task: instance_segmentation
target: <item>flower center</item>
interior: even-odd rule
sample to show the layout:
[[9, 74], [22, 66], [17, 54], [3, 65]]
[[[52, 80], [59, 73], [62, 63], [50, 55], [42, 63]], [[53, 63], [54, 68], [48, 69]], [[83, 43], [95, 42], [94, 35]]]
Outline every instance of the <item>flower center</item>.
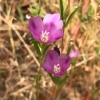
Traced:
[[45, 31], [42, 31], [41, 38], [41, 39], [43, 42], [47, 42], [49, 39], [49, 32]]
[[54, 65], [54, 71], [55, 73], [59, 73], [61, 70], [60, 65], [58, 64], [56, 65]]

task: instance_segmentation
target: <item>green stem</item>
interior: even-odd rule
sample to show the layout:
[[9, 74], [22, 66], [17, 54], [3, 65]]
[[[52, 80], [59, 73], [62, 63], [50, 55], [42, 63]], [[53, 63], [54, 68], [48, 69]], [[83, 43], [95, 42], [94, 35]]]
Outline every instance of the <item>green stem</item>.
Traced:
[[41, 78], [40, 71], [41, 73], [41, 69], [42, 57], [40, 57], [40, 66], [37, 73], [36, 80], [36, 100], [40, 99], [39, 98], [39, 82]]
[[53, 100], [56, 100], [58, 95], [59, 87], [60, 89], [59, 85], [56, 85], [55, 93], [54, 96]]
[[[39, 91], [38, 84], [39, 80], [38, 82], [37, 79], [36, 80], [36, 100], [38, 100], [39, 95]], [[39, 76], [35, 77], [37, 78]]]
[[41, 1], [39, 0], [39, 4], [38, 7], [39, 5], [38, 12], [38, 16], [40, 14], [41, 8]]

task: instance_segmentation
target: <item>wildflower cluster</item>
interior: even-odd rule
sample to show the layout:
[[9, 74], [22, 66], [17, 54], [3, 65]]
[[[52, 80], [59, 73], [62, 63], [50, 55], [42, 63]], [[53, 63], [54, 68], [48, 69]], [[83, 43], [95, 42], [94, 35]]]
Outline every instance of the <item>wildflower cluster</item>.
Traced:
[[[60, 14], [56, 13], [57, 14], [47, 14], [42, 21], [42, 18], [38, 16], [33, 18], [30, 18], [29, 23], [29, 28], [30, 32], [35, 40], [43, 44], [46, 44], [47, 45], [52, 43], [55, 42], [60, 39], [64, 36], [63, 27], [63, 22], [60, 18]], [[66, 73], [66, 71], [69, 67], [71, 62], [71, 58], [77, 57], [77, 56], [79, 52], [76, 52], [72, 50], [71, 51], [69, 55], [65, 54], [60, 54], [60, 51], [58, 47], [55, 47], [54, 50], [48, 50], [44, 61], [43, 61], [41, 65], [42, 65], [42, 66], [48, 73], [52, 74], [52, 75], [57, 77], [62, 75]]]

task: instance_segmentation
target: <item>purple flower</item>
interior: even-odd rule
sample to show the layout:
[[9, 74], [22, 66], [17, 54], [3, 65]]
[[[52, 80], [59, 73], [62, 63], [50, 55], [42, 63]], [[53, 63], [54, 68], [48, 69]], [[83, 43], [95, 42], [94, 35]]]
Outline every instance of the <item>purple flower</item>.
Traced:
[[46, 56], [45, 60], [46, 61], [42, 63], [42, 67], [48, 72], [54, 75], [55, 76], [60, 76], [66, 73], [66, 70], [69, 68], [70, 64], [70, 57], [69, 56], [65, 54], [61, 54], [59, 57], [59, 55], [55, 50], [52, 50], [48, 51], [48, 52]]
[[79, 55], [79, 51], [77, 50], [78, 51], [71, 50], [69, 55], [71, 58], [75, 58]]
[[40, 16], [39, 18], [39, 16], [32, 18], [30, 18], [29, 23], [29, 29], [34, 39], [36, 39], [38, 41], [47, 44], [45, 43], [50, 43], [54, 42], [63, 37], [64, 33], [63, 35], [63, 28], [62, 30], [63, 25], [63, 21], [61, 20], [60, 19], [60, 14], [56, 13], [57, 14], [48, 14], [44, 17], [43, 22]]

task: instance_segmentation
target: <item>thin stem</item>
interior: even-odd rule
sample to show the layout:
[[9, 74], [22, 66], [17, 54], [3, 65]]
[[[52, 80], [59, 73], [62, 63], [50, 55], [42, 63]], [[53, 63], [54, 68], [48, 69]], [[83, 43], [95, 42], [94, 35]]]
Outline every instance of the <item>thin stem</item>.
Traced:
[[40, 56], [40, 66], [37, 73], [36, 80], [36, 100], [38, 100], [39, 96], [39, 82], [41, 77], [40, 72], [41, 72], [41, 68], [42, 58]]
[[53, 100], [56, 100], [58, 95], [59, 87], [60, 89], [59, 85], [56, 85], [55, 93], [54, 96]]
[[[64, 48], [64, 37], [63, 35], [61, 42], [61, 54]], [[68, 3], [70, 9], [70, 0], [68, 0]], [[65, 29], [63, 26], [63, 31], [64, 33], [64, 29]], [[62, 19], [63, 20], [63, 24], [64, 24], [64, 20]], [[70, 14], [70, 10], [69, 8], [69, 12]]]
[[[44, 57], [42, 56], [38, 57], [40, 58], [40, 68], [39, 66], [36, 78], [36, 100], [40, 99], [39, 98], [39, 82], [41, 78], [41, 68], [42, 64], [41, 66], [43, 59], [44, 61]], [[41, 48], [43, 48], [43, 45], [41, 45]]]
[[38, 7], [39, 5], [38, 12], [38, 16], [40, 14], [41, 8], [41, 1], [39, 0], [39, 2]]

